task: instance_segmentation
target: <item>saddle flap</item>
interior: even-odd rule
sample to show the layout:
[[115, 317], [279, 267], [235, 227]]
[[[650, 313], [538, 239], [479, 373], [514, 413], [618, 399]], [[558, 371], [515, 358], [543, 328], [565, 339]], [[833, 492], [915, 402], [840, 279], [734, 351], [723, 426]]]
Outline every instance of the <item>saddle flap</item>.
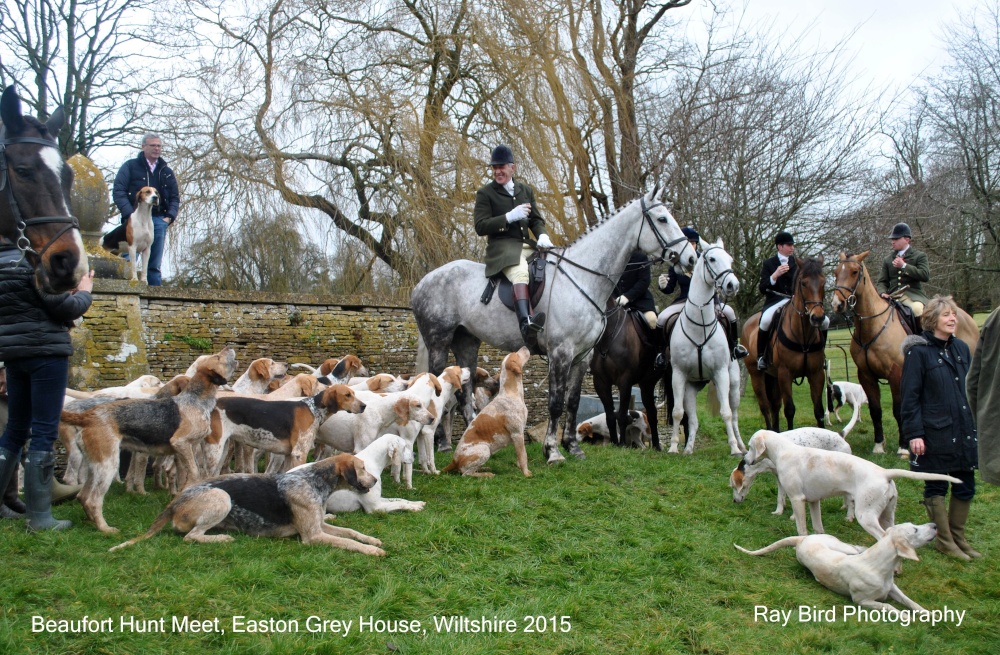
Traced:
[[895, 309], [897, 317], [907, 334], [918, 334], [921, 332], [919, 324], [919, 318], [914, 315], [911, 308], [901, 302], [897, 299], [893, 299], [892, 304]]
[[[536, 255], [528, 260], [529, 278], [529, 296], [531, 308], [534, 309], [540, 301], [545, 286], [546, 272], [546, 263], [544, 257]], [[489, 284], [493, 284], [498, 290], [498, 296], [502, 303], [510, 310], [514, 311], [513, 286], [502, 272], [491, 278], [481, 300], [484, 304], [488, 304], [487, 291], [491, 297], [492, 293], [489, 288]]]

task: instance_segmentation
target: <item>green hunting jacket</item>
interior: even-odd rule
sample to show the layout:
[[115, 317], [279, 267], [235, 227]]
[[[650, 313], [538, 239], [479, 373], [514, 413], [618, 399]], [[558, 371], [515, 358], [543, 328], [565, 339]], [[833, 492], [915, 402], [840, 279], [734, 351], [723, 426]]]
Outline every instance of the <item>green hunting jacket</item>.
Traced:
[[[499, 273], [505, 268], [518, 264], [523, 244], [535, 247], [537, 238], [546, 232], [544, 220], [538, 212], [532, 187], [514, 179], [514, 196], [510, 195], [502, 186], [493, 181], [483, 186], [477, 191], [474, 212], [475, 231], [479, 235], [488, 237], [486, 256], [486, 276], [491, 277]], [[507, 224], [506, 213], [515, 207], [526, 202], [531, 203], [532, 209], [527, 218], [512, 224]]]
[[985, 482], [1000, 486], [1000, 308], [992, 312], [983, 325], [966, 381], [966, 390], [971, 409], [976, 422], [978, 437], [980, 475]]
[[885, 257], [876, 283], [879, 293], [891, 294], [899, 288], [909, 285], [909, 287], [904, 293], [910, 300], [925, 303], [929, 302], [929, 299], [922, 290], [921, 284], [928, 281], [930, 277], [930, 270], [927, 255], [921, 251], [917, 250], [911, 246], [906, 252], [903, 258], [906, 263], [905, 267], [896, 270], [892, 263], [896, 255], [894, 251]]

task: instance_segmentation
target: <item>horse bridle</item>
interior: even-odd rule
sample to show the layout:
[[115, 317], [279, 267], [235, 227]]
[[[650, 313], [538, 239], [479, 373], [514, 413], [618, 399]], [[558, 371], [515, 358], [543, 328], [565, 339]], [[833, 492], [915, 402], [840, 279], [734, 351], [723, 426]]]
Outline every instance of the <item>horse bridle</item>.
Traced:
[[849, 309], [853, 310], [857, 302], [856, 290], [864, 279], [866, 269], [862, 266], [860, 262], [847, 260], [840, 262], [840, 266], [847, 263], [857, 264], [859, 268], [859, 275], [853, 287], [849, 288], [845, 286], [838, 285], [834, 286], [834, 291], [843, 290], [849, 292], [845, 301]]
[[[8, 169], [6, 153], [6, 146], [21, 144], [34, 144], [46, 147], [59, 148], [55, 142], [38, 137], [12, 137], [0, 139], [0, 190], [6, 190], [7, 201], [12, 213], [18, 233], [16, 244], [17, 248], [24, 254], [30, 253], [36, 255], [40, 259], [46, 250], [65, 233], [72, 229], [79, 229], [79, 222], [75, 216], [43, 216], [24, 219], [8, 178]], [[46, 223], [67, 223], [65, 227], [59, 231], [37, 252], [31, 247], [31, 243], [24, 232], [29, 228]]]
[[[716, 273], [709, 262], [705, 257], [709, 252], [715, 249], [722, 249], [721, 246], [710, 246], [705, 249], [701, 256], [705, 264], [704, 269], [707, 274], [705, 277], [706, 281], [710, 281], [718, 292], [722, 292], [721, 285], [721, 281], [727, 274], [735, 274], [731, 267]], [[711, 280], [708, 279], [710, 275]]]
[[[648, 223], [655, 235], [662, 249], [658, 262], [662, 262], [666, 261], [673, 265], [679, 260], [679, 254], [669, 250], [679, 243], [687, 241], [685, 236], [669, 241], [660, 234], [653, 221], [650, 211], [658, 207], [665, 206], [665, 203], [658, 201], [651, 205], [646, 206], [645, 197], [640, 197], [642, 212], [646, 223]], [[642, 231], [640, 226], [639, 236], [637, 239], [637, 246]], [[667, 222], [666, 218], [658, 219], [662, 222]]]

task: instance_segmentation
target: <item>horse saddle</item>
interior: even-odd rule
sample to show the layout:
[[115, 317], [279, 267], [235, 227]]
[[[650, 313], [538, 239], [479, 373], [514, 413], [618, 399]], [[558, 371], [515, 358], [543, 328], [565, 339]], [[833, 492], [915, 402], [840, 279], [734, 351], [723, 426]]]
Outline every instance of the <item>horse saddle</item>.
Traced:
[[[484, 305], [490, 303], [495, 292], [506, 307], [511, 310], [515, 310], [513, 294], [513, 286], [502, 272], [489, 278], [480, 300]], [[528, 259], [529, 279], [529, 292], [530, 304], [533, 309], [540, 300], [545, 287], [546, 271], [546, 263], [544, 258], [536, 254]]]
[[[666, 346], [665, 351], [669, 354], [669, 346], [672, 332], [676, 325], [681, 312], [679, 312], [669, 317], [663, 328]], [[728, 338], [731, 331], [730, 322], [728, 318], [718, 305], [716, 307], [716, 315], [719, 322], [719, 327], [727, 337], [727, 341], [732, 341]], [[735, 344], [730, 343], [730, 352]], [[731, 351], [731, 359], [735, 357]]]
[[920, 318], [914, 315], [911, 308], [901, 302], [897, 299], [893, 299], [891, 302], [897, 314], [897, 317], [904, 329], [908, 334], [920, 334]]

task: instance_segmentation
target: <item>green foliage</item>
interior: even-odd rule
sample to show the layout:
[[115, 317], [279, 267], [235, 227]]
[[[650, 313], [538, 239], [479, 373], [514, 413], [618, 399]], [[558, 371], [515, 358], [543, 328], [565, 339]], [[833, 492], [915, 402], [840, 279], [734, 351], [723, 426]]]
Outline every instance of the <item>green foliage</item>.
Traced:
[[164, 336], [164, 341], [178, 340], [188, 345], [195, 350], [206, 352], [212, 350], [213, 345], [210, 339], [185, 335], [174, 335], [170, 333], [166, 333]]

